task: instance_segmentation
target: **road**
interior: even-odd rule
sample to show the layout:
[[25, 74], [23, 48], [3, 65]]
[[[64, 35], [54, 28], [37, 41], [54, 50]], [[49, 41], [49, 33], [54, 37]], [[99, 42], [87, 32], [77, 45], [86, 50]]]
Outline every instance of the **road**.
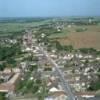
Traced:
[[42, 54], [43, 52], [43, 54], [47, 59], [55, 68], [56, 71], [60, 78], [60, 80], [62, 83], [64, 89], [69, 98], [69, 100], [76, 100], [75, 96], [72, 92], [71, 88], [67, 81], [65, 81], [63, 74], [59, 68], [59, 67], [56, 63], [50, 56], [47, 52], [48, 51], [45, 51], [40, 45], [39, 48], [41, 52]]

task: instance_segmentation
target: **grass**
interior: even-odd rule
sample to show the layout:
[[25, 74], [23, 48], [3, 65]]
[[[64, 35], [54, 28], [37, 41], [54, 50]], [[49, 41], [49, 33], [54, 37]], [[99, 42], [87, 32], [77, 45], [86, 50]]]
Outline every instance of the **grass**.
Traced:
[[35, 22], [23, 23], [18, 22], [20, 23], [13, 23], [9, 22], [5, 23], [0, 23], [0, 36], [4, 36], [3, 35], [5, 36], [6, 33], [6, 35], [13, 34], [18, 33], [16, 34], [20, 33], [19, 34], [23, 33], [21, 32], [28, 28], [40, 25], [42, 25], [48, 22], [48, 20], [44, 20], [46, 21]]
[[48, 37], [51, 38], [62, 38], [68, 36], [66, 35], [70, 33], [71, 32], [67, 29], [63, 29], [61, 32], [52, 34]]

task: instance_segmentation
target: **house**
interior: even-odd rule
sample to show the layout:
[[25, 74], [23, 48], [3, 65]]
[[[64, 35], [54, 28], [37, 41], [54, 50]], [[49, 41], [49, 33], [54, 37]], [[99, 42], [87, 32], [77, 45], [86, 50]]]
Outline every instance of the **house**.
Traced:
[[12, 84], [16, 84], [17, 80], [21, 79], [20, 78], [20, 73], [17, 73], [13, 75], [13, 77], [6, 83]]
[[13, 75], [14, 74], [11, 68], [5, 68], [4, 71], [3, 70], [0, 74], [0, 79], [1, 79], [5, 82], [7, 82], [9, 79], [10, 81], [10, 79]]
[[5, 68], [3, 72], [5, 74], [7, 74], [12, 73], [12, 69], [10, 68]]
[[63, 94], [61, 94], [61, 95], [49, 96], [44, 99], [45, 100], [67, 100], [67, 96]]
[[14, 68], [11, 70], [15, 73], [20, 73], [21, 71], [21, 69], [19, 68]]
[[80, 92], [76, 94], [84, 98], [89, 98], [93, 97], [91, 98], [95, 97], [95, 92]]
[[67, 98], [67, 96], [65, 92], [63, 91], [65, 90], [60, 90], [54, 87], [52, 87], [49, 91], [49, 96], [44, 99], [47, 100], [66, 100]]
[[21, 63], [21, 68], [24, 69], [26, 68], [27, 64], [27, 62], [21, 62], [20, 65]]
[[51, 93], [53, 93], [59, 91], [57, 88], [53, 87], [48, 91]]
[[6, 73], [8, 74], [3, 73], [0, 75], [0, 79], [1, 79], [5, 82], [9, 81], [13, 75], [15, 73]]
[[8, 81], [4, 83], [0, 84], [0, 92], [5, 92], [6, 93], [10, 92], [14, 92], [16, 88], [16, 86], [18, 82], [18, 81], [20, 78], [20, 73], [15, 73], [17, 74], [13, 75], [13, 77]]
[[46, 36], [43, 32], [41, 35], [42, 39], [43, 38]]
[[13, 91], [15, 91], [15, 86], [12, 84], [6, 83], [2, 83], [4, 84], [0, 84], [0, 92], [7, 93]]
[[96, 97], [93, 97], [87, 99], [89, 100], [100, 100], [100, 96]]
[[96, 60], [100, 61], [100, 57], [97, 57]]
[[75, 54], [76, 57], [80, 59], [84, 57], [83, 56], [82, 54]]
[[27, 47], [24, 51], [25, 53], [25, 51], [28, 52], [34, 50], [31, 48]]

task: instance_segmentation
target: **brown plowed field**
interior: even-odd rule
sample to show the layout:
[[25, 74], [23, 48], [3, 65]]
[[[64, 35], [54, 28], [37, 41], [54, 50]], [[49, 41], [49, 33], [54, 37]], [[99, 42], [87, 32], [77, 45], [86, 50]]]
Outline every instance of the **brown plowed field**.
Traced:
[[91, 48], [99, 49], [100, 51], [100, 26], [88, 26], [87, 29], [88, 27], [87, 31], [83, 32], [76, 32], [74, 31], [75, 27], [72, 27], [72, 32], [70, 28], [70, 32], [68, 35], [67, 33], [65, 37], [60, 37], [56, 40], [60, 41], [61, 44], [66, 45], [73, 45], [75, 49], [76, 48], [88, 48], [93, 47]]

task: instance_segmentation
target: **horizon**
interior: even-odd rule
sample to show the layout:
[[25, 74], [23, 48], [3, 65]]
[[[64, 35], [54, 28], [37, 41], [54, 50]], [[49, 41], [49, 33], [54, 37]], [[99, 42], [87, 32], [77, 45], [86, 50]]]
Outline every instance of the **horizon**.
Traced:
[[0, 17], [0, 19], [5, 18], [99, 18], [100, 16], [16, 16], [12, 17]]

